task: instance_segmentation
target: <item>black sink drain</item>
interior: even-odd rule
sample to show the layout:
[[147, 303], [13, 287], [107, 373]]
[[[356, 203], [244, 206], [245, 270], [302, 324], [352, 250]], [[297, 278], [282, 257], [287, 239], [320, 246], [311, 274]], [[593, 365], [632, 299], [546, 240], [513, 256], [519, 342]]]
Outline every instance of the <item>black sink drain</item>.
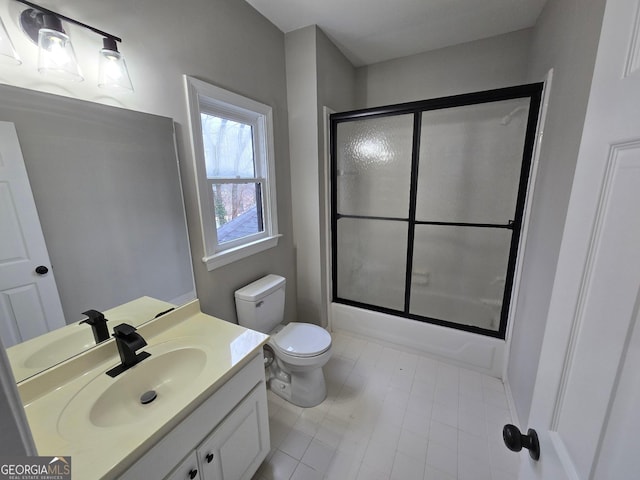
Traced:
[[153, 389], [142, 394], [140, 398], [140, 401], [143, 405], [148, 404], [152, 402], [157, 398], [157, 394]]

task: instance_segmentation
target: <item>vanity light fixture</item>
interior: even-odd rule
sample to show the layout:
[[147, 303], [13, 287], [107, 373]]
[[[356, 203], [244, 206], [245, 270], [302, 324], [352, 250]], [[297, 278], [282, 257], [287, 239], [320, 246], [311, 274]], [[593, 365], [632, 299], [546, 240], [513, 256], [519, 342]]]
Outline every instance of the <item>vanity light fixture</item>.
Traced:
[[124, 57], [120, 53], [117, 48], [116, 40], [110, 37], [104, 37], [103, 42], [104, 48], [100, 50], [99, 79], [98, 86], [104, 88], [111, 88], [121, 90], [126, 90], [133, 91], [133, 89]]
[[84, 80], [77, 62], [75, 52], [72, 44], [68, 36], [63, 29], [61, 20], [57, 16], [46, 13], [42, 15], [42, 25], [38, 32], [38, 45], [39, 49], [38, 60], [38, 72], [57, 77], [65, 80], [80, 81]]
[[99, 53], [99, 78], [98, 87], [116, 89], [123, 91], [133, 91], [132, 85], [124, 58], [117, 48], [117, 42], [123, 42], [120, 38], [73, 19], [40, 6], [26, 0], [15, 0], [30, 7], [21, 13], [19, 21], [21, 27], [25, 34], [39, 46], [38, 70], [42, 73], [77, 81], [82, 81], [83, 77], [77, 63], [74, 50], [68, 35], [64, 30], [62, 24], [63, 20], [67, 22], [87, 29], [103, 37], [103, 48]]
[[16, 51], [4, 25], [1, 18], [0, 20], [0, 62], [7, 64], [20, 64], [22, 63]]

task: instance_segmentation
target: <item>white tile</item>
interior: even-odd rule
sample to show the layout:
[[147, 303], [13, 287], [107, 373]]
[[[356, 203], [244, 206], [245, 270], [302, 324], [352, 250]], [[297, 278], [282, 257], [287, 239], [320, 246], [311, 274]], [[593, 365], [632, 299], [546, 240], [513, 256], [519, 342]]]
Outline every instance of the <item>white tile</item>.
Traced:
[[323, 474], [314, 470], [308, 466], [303, 463], [299, 463], [292, 476], [291, 475], [291, 480], [323, 480]]
[[512, 480], [516, 477], [514, 477], [514, 473], [510, 472], [506, 472], [501, 470], [492, 469], [491, 472], [492, 476], [492, 480]]
[[316, 430], [315, 438], [329, 445], [337, 446], [341, 441], [349, 425], [349, 422], [332, 417], [327, 415], [319, 425], [317, 432]]
[[429, 410], [407, 410], [405, 413], [402, 428], [424, 436], [428, 435], [432, 415]]
[[291, 427], [295, 424], [300, 414], [282, 407], [274, 417], [276, 419], [284, 425]]
[[393, 462], [395, 455], [395, 448], [391, 447], [386, 443], [382, 443], [370, 442], [363, 458], [363, 463], [378, 470], [380, 472], [388, 476], [391, 473]]
[[437, 403], [457, 408], [459, 401], [459, 394], [457, 389], [452, 388], [440, 387], [436, 387], [434, 395], [434, 403]]
[[423, 480], [424, 472], [424, 461], [418, 460], [402, 453], [398, 452], [395, 457], [390, 478], [390, 480]]
[[356, 480], [388, 480], [389, 473], [380, 470], [373, 466], [362, 464], [360, 467], [358, 475]]
[[487, 404], [485, 406], [485, 412], [487, 423], [491, 425], [500, 427], [500, 432], [503, 425], [507, 423], [511, 423], [511, 415], [509, 410], [505, 408], [502, 408]]
[[303, 415], [300, 415], [297, 420], [295, 424], [293, 425], [292, 429], [299, 431], [313, 437], [316, 433], [320, 425], [312, 419], [303, 417]]
[[458, 427], [458, 408], [457, 404], [452, 406], [444, 404], [434, 403], [434, 404], [431, 416], [432, 419], [439, 422], [444, 423], [456, 428]]
[[488, 460], [484, 459], [461, 456], [459, 457], [458, 470], [458, 480], [492, 480], [491, 469]]
[[429, 435], [429, 443], [434, 442], [456, 451], [458, 450], [458, 431], [455, 427], [436, 421], [432, 421], [431, 423]]
[[458, 433], [458, 448], [459, 456], [463, 458], [473, 458], [488, 461], [490, 454], [488, 441], [486, 437], [474, 435], [470, 433], [459, 430]]
[[398, 389], [391, 384], [390, 385], [384, 399], [384, 406], [389, 405], [402, 410], [406, 409], [410, 396], [409, 391]]
[[269, 480], [287, 480], [290, 478], [298, 464], [297, 460], [280, 451], [276, 451], [268, 462], [263, 463], [259, 470], [260, 475]]
[[337, 450], [333, 457], [329, 466], [325, 474], [325, 478], [328, 480], [352, 480], [356, 478], [359, 470], [361, 461], [360, 459], [356, 459], [348, 452]]
[[399, 428], [402, 427], [404, 418], [406, 413], [406, 408], [400, 408], [395, 406], [395, 404], [389, 404], [385, 403], [380, 410], [379, 416], [376, 422], [377, 425], [385, 425], [397, 427]]
[[490, 464], [492, 469], [510, 472], [516, 476], [519, 469], [520, 463], [520, 457], [527, 454], [522, 452], [518, 453], [508, 450], [504, 443], [501, 444], [497, 442], [490, 442], [489, 446], [490, 454]]
[[301, 462], [307, 465], [313, 469], [324, 474], [327, 470], [331, 462], [331, 460], [336, 450], [335, 446], [329, 446], [318, 440], [313, 439], [301, 459]]
[[457, 480], [457, 476], [454, 476], [442, 471], [435, 468], [427, 464], [425, 471], [424, 480]]
[[298, 430], [292, 429], [280, 445], [279, 449], [296, 459], [300, 460], [304, 454], [312, 439], [312, 437]]
[[419, 378], [416, 376], [412, 385], [411, 396], [415, 395], [425, 397], [432, 399], [434, 395], [435, 391], [435, 380], [432, 378], [427, 379]]
[[505, 392], [489, 388], [485, 388], [483, 391], [484, 397], [484, 401], [486, 404], [495, 406], [504, 409], [508, 409], [508, 405]]
[[407, 373], [402, 370], [396, 370], [390, 381], [390, 386], [395, 389], [400, 391], [407, 392], [407, 393], [411, 391], [413, 380], [413, 374]]
[[269, 426], [271, 445], [272, 448], [276, 448], [279, 446], [289, 433], [292, 427], [284, 423], [277, 418], [271, 418], [269, 421]]
[[438, 470], [440, 470], [454, 477], [457, 477], [457, 465], [458, 459], [457, 450], [452, 449], [434, 442], [429, 442], [427, 454], [426, 464]]
[[329, 391], [327, 399], [317, 407], [305, 409], [293, 405], [268, 392], [272, 450], [252, 480], [397, 480], [423, 479], [428, 480], [485, 480], [494, 475], [494, 480], [514, 479], [519, 463], [518, 455], [508, 451], [502, 444], [501, 431], [503, 425], [510, 422], [510, 415], [505, 403], [502, 383], [497, 379], [396, 348], [338, 332], [333, 334], [334, 355], [324, 368]]
[[415, 459], [418, 459], [424, 462], [426, 455], [428, 443], [428, 440], [426, 436], [422, 436], [408, 430], [402, 429], [397, 447], [397, 451], [407, 455]]

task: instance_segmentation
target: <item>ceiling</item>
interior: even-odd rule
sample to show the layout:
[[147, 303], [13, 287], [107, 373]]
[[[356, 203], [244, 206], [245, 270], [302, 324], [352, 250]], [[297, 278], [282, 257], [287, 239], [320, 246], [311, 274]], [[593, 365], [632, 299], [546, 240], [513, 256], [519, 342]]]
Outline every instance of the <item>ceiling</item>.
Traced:
[[356, 67], [502, 34], [533, 26], [547, 0], [245, 0], [285, 33], [310, 25], [317, 24]]

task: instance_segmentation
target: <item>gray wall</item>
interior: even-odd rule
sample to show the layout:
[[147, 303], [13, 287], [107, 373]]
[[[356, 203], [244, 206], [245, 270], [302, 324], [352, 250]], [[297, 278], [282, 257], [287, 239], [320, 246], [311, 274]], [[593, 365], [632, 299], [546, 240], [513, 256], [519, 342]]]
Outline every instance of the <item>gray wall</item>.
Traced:
[[318, 27], [311, 26], [286, 34], [286, 60], [289, 115], [293, 222], [296, 260], [298, 294], [297, 298], [298, 320], [323, 325], [327, 324], [327, 312], [326, 305], [327, 287], [326, 251], [327, 233], [324, 225], [326, 212], [325, 207], [325, 186], [324, 175], [325, 159], [323, 107], [326, 106], [337, 111], [353, 108], [355, 95], [354, 90], [355, 70], [350, 63]]
[[551, 67], [555, 69], [535, 191], [516, 314], [513, 329], [507, 376], [512, 392], [518, 417], [524, 428], [529, 414], [539, 358], [563, 228], [582, 131], [604, 9], [605, 0], [582, 1], [578, 0], [549, 0], [534, 28], [528, 80], [540, 81]]
[[[284, 42], [284, 34], [245, 2], [234, 0], [190, 0], [187, 5], [177, 2], [159, 2], [151, 0], [101, 2], [97, 0], [67, 0], [53, 2], [49, 7], [124, 38], [119, 50], [126, 56], [135, 90], [133, 94], [113, 94], [97, 87], [97, 53], [101, 46], [101, 38], [73, 26], [69, 28], [85, 78], [81, 83], [51, 81], [39, 74], [36, 68], [36, 49], [19, 30], [14, 19], [24, 7], [15, 1], [0, 6], [0, 13], [24, 62], [20, 67], [3, 69], [0, 80], [9, 84], [171, 117], [175, 120], [178, 146], [197, 292], [204, 312], [232, 321], [236, 320], [233, 292], [239, 287], [267, 273], [281, 274], [289, 279], [286, 312], [287, 320], [295, 319], [295, 275], [293, 251]], [[274, 116], [276, 179], [278, 194], [278, 221], [282, 236], [277, 247], [210, 272], [201, 261], [203, 251], [188, 130], [188, 121], [182, 74], [187, 74], [272, 106]]]
[[526, 29], [511, 33], [379, 63], [363, 67], [357, 69], [357, 104], [359, 108], [386, 105], [497, 88], [525, 83], [528, 64], [528, 53], [531, 37], [531, 29]]

